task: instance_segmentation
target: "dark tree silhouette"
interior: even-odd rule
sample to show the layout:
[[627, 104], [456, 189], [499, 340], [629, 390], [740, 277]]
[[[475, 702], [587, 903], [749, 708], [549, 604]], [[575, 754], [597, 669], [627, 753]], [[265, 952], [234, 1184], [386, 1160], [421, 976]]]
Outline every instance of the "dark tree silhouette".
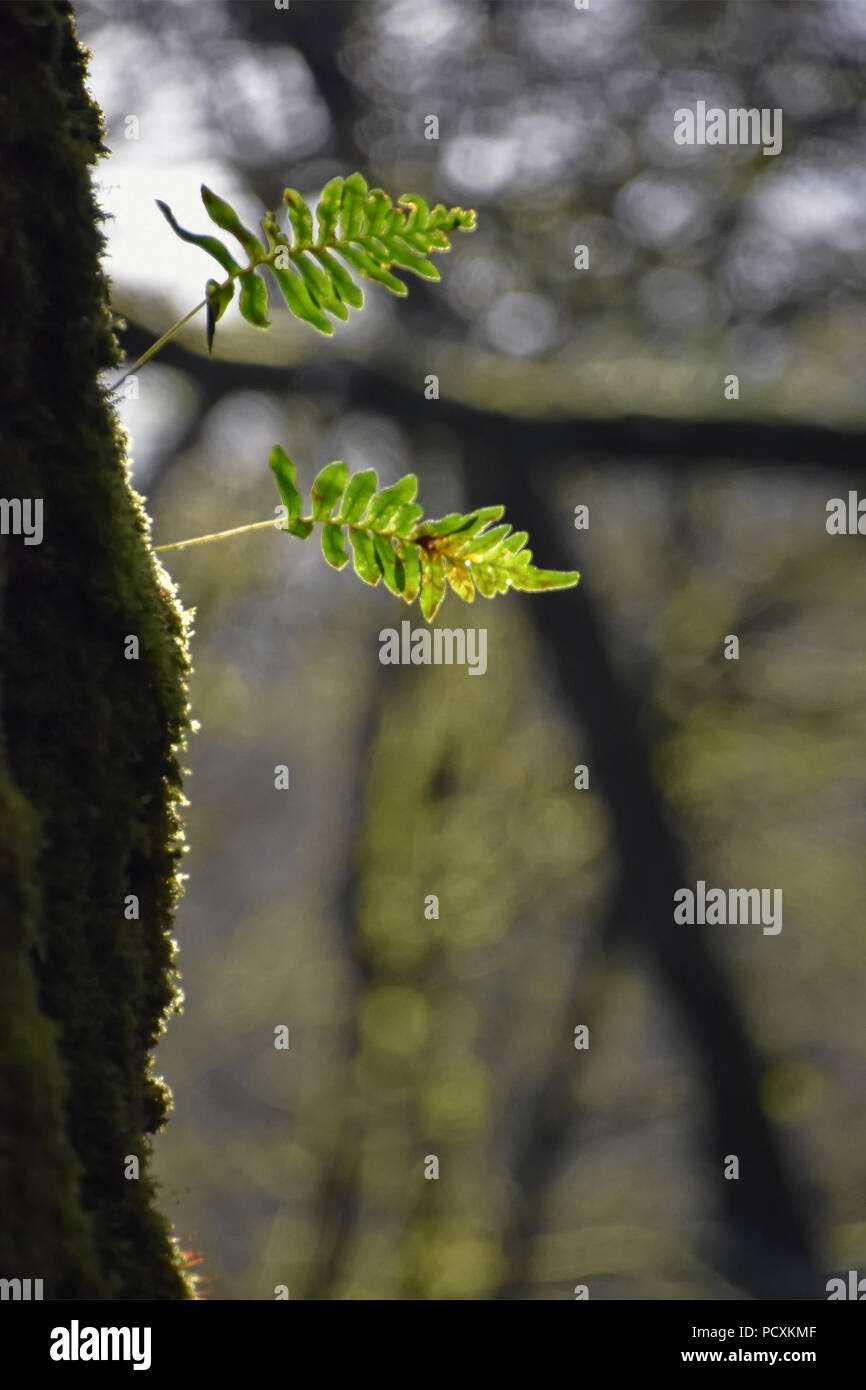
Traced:
[[[128, 482], [123, 437], [101, 391], [98, 373], [118, 360], [99, 260], [103, 242], [88, 173], [101, 149], [100, 117], [84, 88], [84, 64], [68, 3], [32, 0], [0, 10], [0, 218], [2, 225], [0, 368], [6, 399], [2, 417], [2, 486], [7, 524], [0, 549], [2, 684], [0, 699], [0, 1180], [0, 1273], [7, 1278], [43, 1278], [45, 1298], [181, 1298], [189, 1295], [166, 1224], [154, 1209], [146, 1138], [166, 1117], [168, 1094], [151, 1072], [150, 1054], [175, 996], [170, 929], [178, 889], [180, 744], [187, 723], [185, 630], [181, 611], [161, 584], [147, 545], [145, 515]], [[36, 545], [14, 533], [18, 501], [42, 504], [44, 536]]]

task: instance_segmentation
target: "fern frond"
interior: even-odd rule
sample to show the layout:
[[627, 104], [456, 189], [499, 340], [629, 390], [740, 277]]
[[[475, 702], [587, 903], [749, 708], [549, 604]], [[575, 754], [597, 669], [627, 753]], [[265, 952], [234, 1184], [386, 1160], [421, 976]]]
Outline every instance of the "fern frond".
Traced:
[[268, 328], [268, 289], [258, 270], [268, 269], [292, 314], [326, 334], [334, 332], [330, 318], [346, 320], [349, 309], [363, 306], [363, 293], [357, 278], [382, 285], [394, 294], [406, 296], [407, 285], [393, 270], [407, 271], [427, 280], [440, 280], [439, 272], [428, 257], [450, 249], [449, 233], [457, 230], [472, 231], [475, 225], [475, 211], [437, 205], [431, 209], [420, 195], [404, 194], [395, 205], [381, 189], [369, 190], [364, 178], [358, 172], [347, 178], [332, 178], [321, 192], [315, 215], [296, 189], [286, 189], [283, 194], [286, 216], [285, 228], [281, 227], [276, 212], [267, 211], [261, 220], [264, 242], [241, 222], [234, 208], [202, 184], [201, 198], [212, 223], [236, 238], [248, 260], [242, 266], [219, 238], [182, 229], [167, 204], [157, 199], [157, 205], [177, 236], [209, 253], [229, 275], [222, 285], [210, 279], [206, 287], [208, 348], [212, 345], [215, 326], [233, 297], [233, 280], [240, 281], [239, 308], [244, 318], [256, 327]]
[[319, 523], [322, 527], [321, 544], [325, 561], [339, 571], [350, 559], [345, 543], [348, 536], [355, 572], [366, 583], [376, 587], [381, 580], [392, 593], [411, 603], [418, 597], [424, 618], [432, 622], [449, 586], [460, 599], [472, 603], [476, 592], [488, 599], [511, 588], [536, 593], [575, 586], [579, 573], [544, 570], [531, 565], [532, 552], [525, 548], [529, 536], [500, 521], [505, 510], [498, 505], [465, 514], [453, 513], [439, 520], [422, 521], [423, 509], [415, 500], [419, 479], [412, 473], [379, 492], [376, 472], [369, 469], [351, 476], [345, 462], [330, 463], [317, 476], [311, 488], [311, 514], [302, 516], [302, 497], [296, 488], [296, 467], [278, 444], [268, 456], [286, 514], [283, 531], [305, 540]]

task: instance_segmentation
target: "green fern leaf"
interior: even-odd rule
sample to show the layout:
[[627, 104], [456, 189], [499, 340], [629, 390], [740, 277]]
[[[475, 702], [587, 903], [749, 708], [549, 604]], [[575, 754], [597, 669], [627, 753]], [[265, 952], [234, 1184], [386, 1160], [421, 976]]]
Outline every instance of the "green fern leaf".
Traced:
[[202, 200], [209, 217], [220, 229], [228, 231], [238, 240], [252, 263], [261, 258], [265, 253], [265, 248], [253, 232], [244, 226], [234, 209], [202, 183], [200, 191]]
[[396, 295], [404, 297], [409, 293], [404, 282], [389, 272], [384, 263], [377, 262], [365, 251], [346, 243], [338, 243], [336, 249], [342, 258], [365, 278], [379, 283]]
[[288, 307], [295, 316], [311, 325], [328, 336], [334, 332], [332, 326], [312, 297], [303, 281], [294, 270], [269, 267], [282, 293]]
[[361, 521], [367, 511], [369, 502], [375, 494], [378, 480], [375, 471], [371, 469], [357, 473], [351, 479], [346, 489], [340, 511], [341, 518], [346, 522], [357, 523]]
[[355, 173], [344, 181], [339, 216], [337, 242], [350, 242], [364, 229], [364, 204], [368, 191], [366, 182], [359, 173]]
[[385, 585], [394, 594], [399, 597], [403, 591], [403, 570], [402, 565], [398, 568], [397, 556], [390, 539], [373, 531], [372, 536], [374, 550]]
[[208, 346], [212, 343], [215, 326], [228, 301], [217, 297], [237, 278], [242, 282], [239, 305], [242, 316], [257, 328], [269, 327], [267, 286], [257, 271], [266, 270], [272, 275], [290, 312], [325, 335], [333, 332], [332, 318], [345, 322], [350, 310], [363, 307], [363, 293], [357, 279], [378, 283], [395, 295], [406, 296], [408, 287], [393, 269], [409, 272], [428, 281], [438, 281], [441, 275], [429, 256], [450, 250], [449, 232], [474, 230], [475, 211], [438, 205], [431, 210], [419, 194], [404, 195], [396, 205], [382, 189], [369, 190], [362, 176], [356, 173], [347, 178], [332, 178], [322, 191], [315, 213], [296, 189], [283, 190], [287, 224], [283, 230], [274, 211], [266, 212], [261, 221], [264, 241], [244, 225], [230, 204], [202, 184], [201, 197], [210, 220], [237, 239], [249, 260], [242, 267], [219, 239], [181, 229], [166, 203], [157, 203], [176, 235], [213, 255], [230, 277], [226, 283], [206, 291]]
[[468, 514], [452, 513], [441, 519], [421, 522], [422, 508], [414, 500], [419, 481], [413, 473], [378, 492], [376, 471], [368, 469], [351, 476], [345, 462], [333, 462], [319, 472], [311, 488], [311, 515], [303, 518], [294, 465], [279, 445], [268, 456], [288, 518], [283, 529], [298, 538], [307, 538], [317, 524], [322, 524], [321, 546], [325, 560], [336, 569], [344, 568], [350, 558], [345, 543], [348, 536], [356, 575], [372, 587], [382, 581], [391, 593], [411, 604], [417, 598], [426, 621], [434, 619], [449, 586], [462, 601], [473, 603], [476, 592], [489, 599], [511, 588], [536, 593], [574, 586], [580, 577], [577, 573], [542, 570], [532, 567], [527, 532], [513, 532], [509, 524], [500, 523], [504, 508], [495, 505]]
[[474, 602], [475, 590], [472, 577], [467, 562], [463, 561], [447, 559], [445, 569], [446, 578], [453, 591], [464, 601], [470, 603]]
[[297, 191], [290, 189], [284, 189], [283, 199], [287, 207], [287, 214], [296, 242], [302, 245], [309, 245], [313, 243], [314, 237], [313, 216], [310, 209]]
[[242, 315], [247, 321], [258, 327], [266, 328], [270, 326], [267, 316], [269, 303], [267, 287], [264, 281], [253, 272], [241, 277], [241, 288], [239, 298], [239, 308]]
[[334, 568], [339, 570], [347, 563], [349, 558], [345, 548], [345, 541], [341, 527], [330, 522], [326, 522], [323, 527], [321, 542], [324, 558]]
[[351, 308], [361, 308], [363, 304], [363, 293], [352, 279], [348, 271], [326, 250], [314, 248], [312, 253], [319, 264], [323, 266], [330, 277], [332, 288], [339, 296], [344, 305]]
[[417, 527], [415, 531], [415, 537], [420, 540], [441, 537], [455, 532], [465, 523], [466, 518], [459, 513], [452, 513], [437, 521], [428, 521]]
[[242, 269], [222, 242], [213, 236], [192, 233], [180, 227], [168, 205], [160, 200], [156, 200], [158, 207], [174, 232], [182, 240], [198, 246], [212, 256], [231, 274], [239, 274]]
[[419, 549], [415, 545], [406, 543], [398, 539], [394, 542], [396, 551], [404, 572], [404, 579], [402, 596], [409, 603], [413, 602], [420, 592], [422, 580]]
[[344, 182], [343, 177], [335, 177], [326, 184], [320, 197], [317, 209], [318, 232], [317, 243], [321, 246], [333, 240], [335, 235], [342, 202]]
[[301, 520], [302, 500], [295, 486], [296, 472], [295, 466], [280, 446], [276, 445], [271, 451], [269, 457], [269, 465], [274, 473], [282, 502], [287, 511], [287, 531], [301, 539], [307, 538], [314, 528], [312, 521]]
[[221, 287], [215, 279], [209, 279], [206, 283], [207, 315], [206, 332], [208, 351], [211, 352], [216, 323], [225, 311], [234, 296], [234, 286], [233, 281]]
[[317, 261], [305, 254], [298, 256], [294, 262], [303, 280], [311, 300], [324, 311], [343, 321], [348, 319], [348, 309], [342, 300], [331, 276]]
[[319, 473], [312, 486], [313, 520], [319, 520], [330, 517], [338, 502], [342, 499], [348, 480], [348, 466], [342, 462], [336, 462], [328, 465]]
[[367, 515], [367, 524], [371, 530], [377, 530], [382, 533], [392, 531], [398, 514], [405, 504], [411, 503], [417, 492], [418, 480], [416, 475], [412, 474], [406, 476], [374, 497]]
[[375, 587], [381, 579], [381, 572], [371, 536], [362, 530], [353, 529], [349, 533], [349, 539], [352, 547], [355, 571], [363, 581]]
[[419, 600], [422, 612], [427, 621], [431, 622], [444, 598], [446, 589], [444, 557], [422, 548], [419, 553], [421, 572], [421, 587]]

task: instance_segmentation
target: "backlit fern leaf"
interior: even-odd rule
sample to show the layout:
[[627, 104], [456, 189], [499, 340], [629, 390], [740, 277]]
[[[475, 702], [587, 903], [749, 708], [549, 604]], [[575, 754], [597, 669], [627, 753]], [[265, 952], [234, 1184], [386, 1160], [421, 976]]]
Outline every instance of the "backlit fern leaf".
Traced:
[[411, 474], [379, 492], [376, 471], [366, 470], [350, 477], [346, 463], [332, 462], [319, 473], [312, 486], [310, 515], [302, 516], [302, 499], [296, 487], [296, 468], [280, 446], [273, 447], [269, 459], [286, 513], [284, 530], [300, 539], [308, 538], [318, 523], [322, 526], [321, 543], [325, 560], [337, 570], [349, 562], [348, 540], [356, 573], [363, 581], [374, 586], [381, 580], [392, 593], [410, 603], [418, 597], [424, 617], [431, 622], [444, 598], [447, 584], [462, 600], [473, 603], [476, 591], [488, 599], [511, 588], [536, 593], [575, 586], [579, 573], [542, 570], [532, 565], [527, 532], [513, 532], [510, 525], [501, 522], [504, 510], [500, 505], [484, 508], [468, 514], [453, 513], [439, 520], [422, 521], [423, 509], [414, 501], [419, 480]]
[[297, 191], [287, 188], [282, 196], [286, 212], [285, 228], [281, 226], [276, 212], [267, 211], [261, 221], [264, 241], [242, 223], [232, 207], [202, 184], [201, 197], [212, 223], [236, 237], [248, 260], [242, 266], [218, 237], [185, 231], [176, 221], [169, 207], [158, 199], [158, 206], [178, 237], [198, 246], [217, 260], [229, 276], [222, 284], [210, 279], [206, 285], [208, 347], [212, 344], [215, 325], [233, 298], [235, 279], [240, 282], [239, 309], [246, 320], [258, 327], [268, 328], [268, 289], [258, 270], [268, 268], [292, 313], [326, 335], [334, 332], [330, 317], [345, 320], [349, 309], [363, 306], [363, 294], [356, 277], [380, 284], [396, 295], [406, 295], [407, 285], [393, 270], [408, 271], [427, 280], [440, 280], [439, 272], [428, 257], [450, 249], [449, 233], [458, 230], [471, 231], [475, 225], [475, 211], [437, 205], [431, 209], [420, 195], [404, 194], [396, 206], [382, 189], [371, 189], [359, 173], [330, 180], [321, 193], [315, 215]]

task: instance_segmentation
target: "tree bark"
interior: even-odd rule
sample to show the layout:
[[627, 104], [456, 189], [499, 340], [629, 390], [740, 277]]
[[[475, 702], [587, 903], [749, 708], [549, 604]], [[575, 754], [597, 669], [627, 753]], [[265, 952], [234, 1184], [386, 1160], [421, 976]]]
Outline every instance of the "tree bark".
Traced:
[[[178, 890], [180, 770], [177, 755], [188, 726], [185, 616], [149, 548], [147, 517], [128, 480], [124, 437], [100, 386], [99, 373], [119, 361], [99, 259], [103, 243], [88, 171], [102, 149], [100, 115], [84, 88], [84, 61], [66, 0], [29, 0], [0, 10], [0, 218], [5, 240], [0, 266], [0, 380], [3, 384], [0, 569], [0, 1061], [0, 1277], [44, 1279], [44, 1298], [171, 1299], [190, 1296], [168, 1225], [154, 1208], [147, 1137], [165, 1120], [170, 1095], [151, 1069], [151, 1051], [177, 996], [170, 931]], [[33, 523], [42, 505], [42, 535]]]

